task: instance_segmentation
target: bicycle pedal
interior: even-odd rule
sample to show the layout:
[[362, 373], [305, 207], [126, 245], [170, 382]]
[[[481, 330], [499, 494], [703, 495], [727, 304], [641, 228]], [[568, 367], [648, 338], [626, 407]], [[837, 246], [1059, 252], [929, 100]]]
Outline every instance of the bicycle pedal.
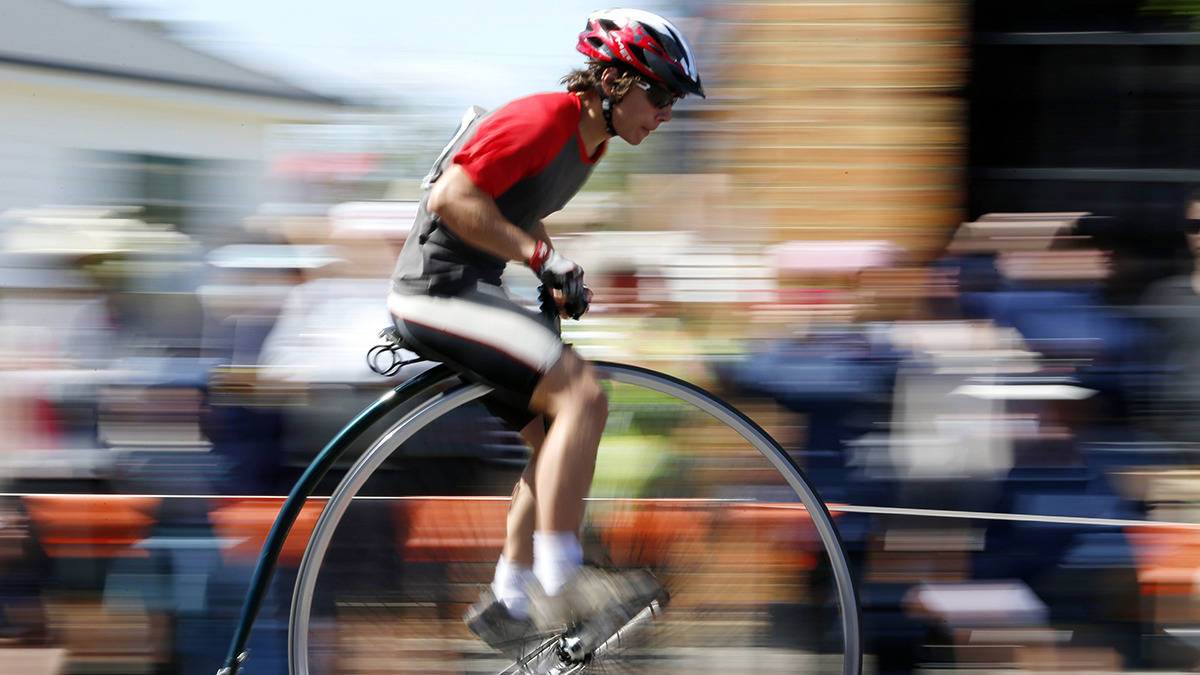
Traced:
[[564, 662], [577, 663], [582, 663], [589, 657], [590, 650], [583, 637], [576, 631], [570, 631], [559, 638], [557, 649], [559, 658]]
[[665, 592], [660, 597], [653, 600], [632, 616], [618, 616], [609, 612], [603, 612], [596, 616], [573, 625], [559, 638], [556, 650], [558, 657], [564, 664], [580, 666], [586, 665], [595, 655], [608, 649], [615, 641], [632, 638], [634, 633], [645, 626], [661, 613], [669, 597]]
[[574, 675], [584, 669], [587, 665], [589, 661], [577, 662], [573, 662], [563, 659], [558, 654], [552, 653], [546, 655], [545, 659], [541, 662], [537, 664], [535, 668], [527, 668], [522, 670], [523, 675]]
[[540, 645], [533, 648], [522, 658], [514, 662], [511, 666], [499, 675], [549, 675], [560, 661], [556, 649], [558, 642], [559, 636], [548, 636]]

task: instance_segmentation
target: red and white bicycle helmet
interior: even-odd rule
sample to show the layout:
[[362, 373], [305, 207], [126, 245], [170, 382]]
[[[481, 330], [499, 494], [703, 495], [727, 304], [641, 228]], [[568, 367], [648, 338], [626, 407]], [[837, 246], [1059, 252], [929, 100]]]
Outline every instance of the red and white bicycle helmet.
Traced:
[[594, 12], [588, 17], [586, 29], [580, 34], [577, 49], [588, 57], [628, 64], [647, 77], [664, 85], [669, 89], [681, 95], [694, 94], [705, 96], [691, 47], [686, 38], [669, 20], [650, 12], [632, 9], [608, 9]]

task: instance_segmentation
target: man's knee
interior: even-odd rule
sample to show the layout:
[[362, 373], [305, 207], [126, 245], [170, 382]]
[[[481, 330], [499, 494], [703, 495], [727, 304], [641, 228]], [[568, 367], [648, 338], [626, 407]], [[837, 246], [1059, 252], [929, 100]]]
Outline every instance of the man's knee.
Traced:
[[591, 410], [607, 412], [607, 398], [601, 386], [594, 369], [590, 364], [571, 353], [571, 361], [567, 363], [565, 392], [574, 399], [578, 404]]
[[596, 377], [594, 372], [589, 366], [581, 376], [580, 386], [582, 403], [589, 413], [598, 417], [607, 417], [608, 411], [608, 401], [607, 396]]
[[561, 393], [558, 402], [559, 408], [570, 407], [581, 411], [593, 418], [606, 417], [608, 412], [607, 397], [597, 379], [593, 370], [588, 366], [572, 374], [568, 384]]
[[572, 352], [564, 351], [563, 356], [539, 386], [533, 397], [535, 403], [540, 402], [546, 411], [556, 412], [569, 408], [581, 409], [591, 415], [607, 415], [607, 398], [596, 376], [594, 369]]

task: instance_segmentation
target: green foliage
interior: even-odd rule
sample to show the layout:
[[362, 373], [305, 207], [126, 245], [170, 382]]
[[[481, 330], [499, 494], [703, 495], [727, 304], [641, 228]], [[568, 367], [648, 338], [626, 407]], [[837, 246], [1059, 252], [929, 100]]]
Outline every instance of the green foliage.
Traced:
[[690, 409], [689, 405], [671, 396], [640, 387], [606, 384], [605, 388], [609, 399], [609, 421], [604, 434], [618, 436], [630, 435], [639, 436], [670, 436], [678, 425], [683, 414]]
[[617, 498], [640, 498], [646, 496], [646, 490], [653, 480], [661, 474], [669, 464], [673, 445], [666, 437], [634, 435], [633, 436], [603, 437], [600, 443], [590, 496], [594, 497]]
[[1154, 14], [1175, 16], [1189, 18], [1192, 30], [1200, 30], [1200, 0], [1145, 0], [1139, 10], [1146, 14]]

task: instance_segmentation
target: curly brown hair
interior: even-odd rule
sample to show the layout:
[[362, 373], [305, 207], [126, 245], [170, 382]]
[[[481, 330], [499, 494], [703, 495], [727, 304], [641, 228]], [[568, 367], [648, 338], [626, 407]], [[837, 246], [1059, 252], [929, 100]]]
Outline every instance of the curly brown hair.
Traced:
[[576, 93], [599, 89], [601, 77], [605, 70], [611, 67], [617, 68], [618, 72], [617, 79], [612, 88], [612, 93], [611, 97], [614, 105], [622, 100], [637, 82], [643, 79], [632, 69], [622, 64], [600, 59], [588, 59], [587, 65], [570, 73], [561, 80], [561, 84], [566, 84], [569, 92]]

